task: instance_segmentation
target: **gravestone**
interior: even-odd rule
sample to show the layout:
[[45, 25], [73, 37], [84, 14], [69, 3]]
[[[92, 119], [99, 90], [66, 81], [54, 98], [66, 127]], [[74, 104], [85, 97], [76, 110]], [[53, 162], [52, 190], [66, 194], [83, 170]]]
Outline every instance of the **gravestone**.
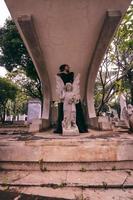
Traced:
[[33, 99], [29, 101], [28, 104], [28, 115], [27, 120], [29, 123], [33, 123], [31, 122], [36, 119], [40, 119], [41, 117], [41, 101], [38, 99]]

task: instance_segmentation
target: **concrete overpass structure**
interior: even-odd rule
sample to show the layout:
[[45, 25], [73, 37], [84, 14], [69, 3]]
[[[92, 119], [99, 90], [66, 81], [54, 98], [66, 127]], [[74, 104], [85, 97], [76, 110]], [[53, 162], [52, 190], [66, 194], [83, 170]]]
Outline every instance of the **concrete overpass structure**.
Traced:
[[56, 100], [56, 90], [55, 75], [58, 71], [58, 66], [65, 63], [70, 65], [75, 74], [80, 73], [81, 75], [81, 98], [86, 102], [89, 118], [93, 118], [96, 117], [93, 100], [93, 94], [96, 76], [100, 64], [113, 35], [128, 7], [131, 1], [132, 0], [22, 0], [5, 0], [5, 1], [14, 20], [36, 68], [42, 83], [44, 98], [44, 102], [42, 118], [48, 120], [50, 119], [50, 103], [52, 100]]

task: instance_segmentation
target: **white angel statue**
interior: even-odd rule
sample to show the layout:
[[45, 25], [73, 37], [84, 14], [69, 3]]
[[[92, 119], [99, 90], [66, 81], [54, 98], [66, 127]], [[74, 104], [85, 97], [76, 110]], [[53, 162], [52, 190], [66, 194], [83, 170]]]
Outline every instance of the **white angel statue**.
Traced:
[[64, 114], [64, 119], [62, 123], [63, 131], [69, 131], [73, 130], [77, 132], [78, 130], [78, 128], [76, 124], [76, 108], [75, 104], [78, 103], [79, 103], [80, 97], [80, 74], [78, 74], [75, 79], [73, 83], [66, 83], [66, 85], [65, 86], [62, 80], [59, 76], [56, 76], [57, 88], [57, 93], [61, 102], [62, 100], [64, 104], [63, 108]]

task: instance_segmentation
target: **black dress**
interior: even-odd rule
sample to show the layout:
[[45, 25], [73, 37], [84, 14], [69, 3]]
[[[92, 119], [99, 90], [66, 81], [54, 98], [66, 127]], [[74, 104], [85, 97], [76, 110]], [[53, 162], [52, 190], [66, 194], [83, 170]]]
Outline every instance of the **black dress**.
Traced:
[[[86, 125], [84, 116], [82, 107], [81, 102], [80, 100], [80, 102], [76, 104], [76, 123], [78, 127], [80, 133], [87, 132], [88, 132], [87, 127]], [[58, 133], [62, 133], [62, 123], [64, 115], [63, 110], [63, 102], [60, 102], [58, 105], [58, 114], [57, 127], [55, 131], [53, 132]], [[63, 80], [64, 84], [69, 83], [67, 82], [73, 83], [74, 79], [74, 73], [72, 72], [68, 73], [58, 73], [57, 75]]]
[[63, 73], [58, 73], [57, 75], [63, 80], [64, 84], [64, 85], [69, 82], [69, 83], [73, 83], [74, 79], [74, 73], [73, 72], [65, 73], [61, 72]]

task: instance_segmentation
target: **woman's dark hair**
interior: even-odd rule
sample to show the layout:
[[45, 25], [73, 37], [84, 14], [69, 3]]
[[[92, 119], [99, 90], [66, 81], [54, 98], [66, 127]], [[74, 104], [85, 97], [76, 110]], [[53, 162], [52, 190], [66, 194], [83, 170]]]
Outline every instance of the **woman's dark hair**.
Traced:
[[60, 72], [63, 72], [64, 71], [66, 66], [68, 66], [68, 64], [62, 64], [59, 68]]

